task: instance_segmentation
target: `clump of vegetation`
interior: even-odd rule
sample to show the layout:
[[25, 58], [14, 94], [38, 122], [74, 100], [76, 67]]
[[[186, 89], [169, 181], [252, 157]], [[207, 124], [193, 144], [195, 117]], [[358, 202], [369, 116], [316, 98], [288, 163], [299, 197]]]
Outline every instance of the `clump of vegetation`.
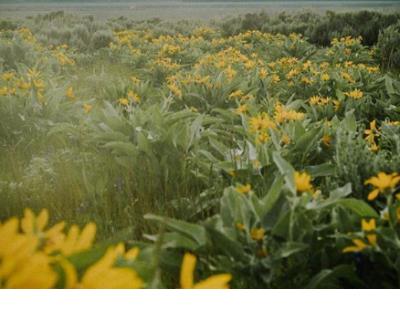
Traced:
[[269, 15], [264, 12], [247, 14], [243, 16], [228, 19], [221, 24], [222, 29], [224, 34], [230, 36], [248, 30], [260, 30], [273, 33], [281, 33], [287, 35], [291, 33], [299, 33], [308, 38], [309, 42], [323, 46], [328, 46], [333, 38], [338, 37], [350, 36], [355, 37], [361, 36], [365, 45], [371, 46], [377, 43], [379, 32], [398, 21], [400, 17], [399, 13], [384, 14], [372, 11], [363, 11], [344, 13], [337, 13], [332, 11], [328, 11], [323, 15], [309, 12], [292, 14], [288, 14], [284, 12], [276, 15]]

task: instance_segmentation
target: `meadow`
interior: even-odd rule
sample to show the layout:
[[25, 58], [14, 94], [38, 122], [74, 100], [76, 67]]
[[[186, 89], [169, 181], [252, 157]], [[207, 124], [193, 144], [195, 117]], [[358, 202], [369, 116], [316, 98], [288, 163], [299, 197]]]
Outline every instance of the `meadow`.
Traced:
[[0, 5], [0, 18], [22, 18], [39, 14], [45, 14], [62, 10], [68, 13], [83, 15], [93, 15], [103, 21], [113, 17], [123, 16], [139, 20], [158, 18], [175, 21], [184, 19], [191, 20], [210, 20], [236, 16], [240, 14], [255, 13], [266, 11], [270, 14], [279, 14], [283, 11], [290, 13], [297, 13], [305, 10], [321, 14], [329, 10], [337, 12], [348, 12], [364, 10], [371, 10], [389, 13], [400, 10], [398, 0], [345, 0], [333, 1], [309, 0], [301, 1], [295, 0], [279, 1], [275, 0], [257, 1], [206, 1], [152, 0], [148, 1], [140, 0], [112, 1], [93, 1], [89, 2], [79, 1], [34, 1], [30, 2], [24, 1], [13, 1], [1, 0]]
[[121, 16], [106, 20], [59, 11], [36, 15], [26, 19], [0, 19], [0, 288], [398, 288], [400, 280], [400, 14], [379, 12], [266, 14], [261, 12], [213, 21], [168, 21], [156, 18], [145, 21]]

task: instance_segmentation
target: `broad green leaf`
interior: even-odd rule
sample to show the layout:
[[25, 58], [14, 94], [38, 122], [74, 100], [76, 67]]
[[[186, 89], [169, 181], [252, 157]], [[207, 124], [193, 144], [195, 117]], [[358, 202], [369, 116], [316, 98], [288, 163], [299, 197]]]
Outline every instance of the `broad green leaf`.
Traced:
[[233, 240], [227, 236], [211, 227], [207, 226], [206, 228], [209, 234], [210, 239], [218, 252], [222, 252], [224, 255], [235, 258], [237, 260], [243, 260], [246, 258], [244, 250], [242, 246], [239, 242]]
[[280, 248], [274, 256], [274, 258], [280, 259], [289, 257], [292, 255], [303, 251], [309, 247], [309, 245], [307, 244], [295, 242], [287, 242]]
[[278, 200], [282, 190], [284, 177], [280, 176], [276, 178], [275, 179], [272, 185], [272, 186], [265, 197], [261, 200], [260, 199], [260, 204], [255, 207], [256, 211], [260, 219], [263, 219], [268, 212], [272, 209], [274, 205], [277, 201]]
[[155, 215], [151, 214], [147, 214], [143, 217], [148, 220], [153, 220], [165, 225], [168, 229], [178, 232], [191, 239], [197, 243], [198, 247], [204, 246], [207, 242], [206, 231], [203, 226], [169, 218]]
[[338, 205], [339, 204], [348, 209], [352, 211], [361, 217], [369, 217], [378, 218], [379, 216], [377, 213], [370, 205], [363, 201], [352, 198], [347, 198], [349, 199], [343, 199], [338, 201]]
[[294, 181], [294, 175], [295, 171], [291, 164], [282, 158], [280, 154], [278, 152], [274, 152], [273, 155], [273, 159], [279, 170], [284, 177], [285, 180], [288, 187], [293, 194], [296, 194], [296, 189]]

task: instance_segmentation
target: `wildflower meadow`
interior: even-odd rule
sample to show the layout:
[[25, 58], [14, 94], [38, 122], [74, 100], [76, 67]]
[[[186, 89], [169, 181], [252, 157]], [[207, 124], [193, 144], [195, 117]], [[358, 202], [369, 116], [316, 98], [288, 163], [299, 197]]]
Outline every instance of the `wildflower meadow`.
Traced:
[[329, 29], [339, 20], [349, 22], [355, 16], [328, 15], [288, 15], [272, 18], [261, 15], [212, 22], [147, 20], [137, 21], [124, 17], [105, 20], [60, 11], [20, 19], [0, 21], [0, 288], [399, 288], [400, 279], [400, 15], [375, 14], [370, 34], [353, 27]]

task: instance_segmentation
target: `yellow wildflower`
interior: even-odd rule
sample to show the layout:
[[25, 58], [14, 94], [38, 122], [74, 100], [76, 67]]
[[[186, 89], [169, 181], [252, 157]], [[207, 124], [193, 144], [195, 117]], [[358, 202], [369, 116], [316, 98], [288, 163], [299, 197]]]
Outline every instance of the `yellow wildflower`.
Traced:
[[219, 274], [208, 277], [208, 278], [197, 283], [194, 283], [194, 278], [193, 276], [197, 260], [195, 256], [187, 252], [184, 256], [181, 268], [180, 278], [180, 282], [181, 288], [186, 289], [224, 289], [228, 288], [228, 283], [232, 278], [231, 274]]
[[140, 103], [140, 96], [134, 92], [133, 91], [129, 91], [127, 95], [128, 99], [136, 103]]
[[363, 97], [363, 93], [362, 91], [358, 89], [354, 89], [354, 90], [349, 92], [345, 92], [346, 95], [351, 98], [356, 99], [361, 99]]
[[14, 72], [6, 72], [2, 74], [2, 79], [5, 81], [10, 81], [13, 77], [14, 79], [15, 74]]
[[86, 113], [91, 113], [89, 112], [93, 109], [93, 105], [86, 103], [84, 105], [83, 103], [83, 108]]
[[305, 172], [301, 173], [296, 171], [294, 174], [294, 179], [297, 192], [311, 192], [313, 191], [313, 187], [311, 183], [311, 176]]
[[258, 74], [260, 79], [264, 79], [267, 75], [268, 74], [266, 69], [265, 68], [261, 68]]
[[246, 194], [250, 192], [251, 190], [251, 185], [249, 184], [245, 184], [247, 185], [241, 185], [236, 187], [236, 191], [240, 192], [238, 193]]
[[324, 81], [329, 81], [330, 77], [329, 74], [325, 73], [324, 72], [321, 76], [321, 80]]
[[229, 95], [229, 99], [235, 99], [240, 98], [244, 95], [243, 91], [239, 90], [233, 92]]
[[268, 141], [270, 137], [269, 136], [267, 132], [263, 131], [264, 132], [259, 133], [256, 138], [256, 143], [258, 144], [262, 144]]
[[249, 122], [250, 124], [250, 132], [255, 132], [264, 130], [269, 129], [275, 129], [276, 125], [270, 118], [266, 113], [262, 113], [254, 117], [250, 118]]
[[240, 115], [241, 114], [245, 114], [248, 110], [248, 105], [246, 104], [241, 104], [243, 105], [238, 105], [240, 106], [235, 109], [235, 113]]
[[133, 248], [134, 252], [128, 251], [126, 254], [123, 244], [119, 244], [115, 246], [109, 247], [102, 258], [87, 269], [83, 275], [81, 281], [79, 282], [76, 270], [69, 262], [65, 260], [60, 263], [66, 275], [66, 288], [73, 288], [96, 289], [135, 289], [143, 287], [143, 281], [133, 269], [126, 267], [119, 267], [114, 265], [119, 258], [131, 258], [130, 252], [136, 257], [138, 250]]
[[96, 232], [96, 225], [93, 223], [89, 223], [80, 231], [79, 227], [75, 225], [71, 226], [67, 234], [62, 236], [62, 238], [55, 239], [52, 244], [48, 246], [48, 252], [57, 251], [61, 252], [63, 255], [67, 256], [89, 249], [92, 245], [94, 241]]
[[263, 228], [253, 228], [250, 233], [252, 239], [256, 241], [262, 241], [264, 239], [265, 231]]
[[330, 147], [332, 139], [331, 136], [327, 135], [324, 135], [321, 140], [322, 140], [323, 144], [328, 147]]
[[396, 186], [400, 181], [400, 175], [397, 173], [387, 174], [383, 172], [379, 172], [377, 176], [372, 177], [365, 181], [365, 185], [369, 184], [375, 187], [375, 189], [370, 192], [368, 196], [368, 200], [374, 200], [380, 194], [378, 193], [386, 194], [390, 191], [396, 187]]
[[126, 98], [119, 98], [118, 101], [119, 104], [123, 106], [128, 106], [129, 104], [129, 100]]
[[72, 86], [68, 88], [66, 92], [66, 94], [67, 98], [71, 100], [75, 99], [74, 91]]

